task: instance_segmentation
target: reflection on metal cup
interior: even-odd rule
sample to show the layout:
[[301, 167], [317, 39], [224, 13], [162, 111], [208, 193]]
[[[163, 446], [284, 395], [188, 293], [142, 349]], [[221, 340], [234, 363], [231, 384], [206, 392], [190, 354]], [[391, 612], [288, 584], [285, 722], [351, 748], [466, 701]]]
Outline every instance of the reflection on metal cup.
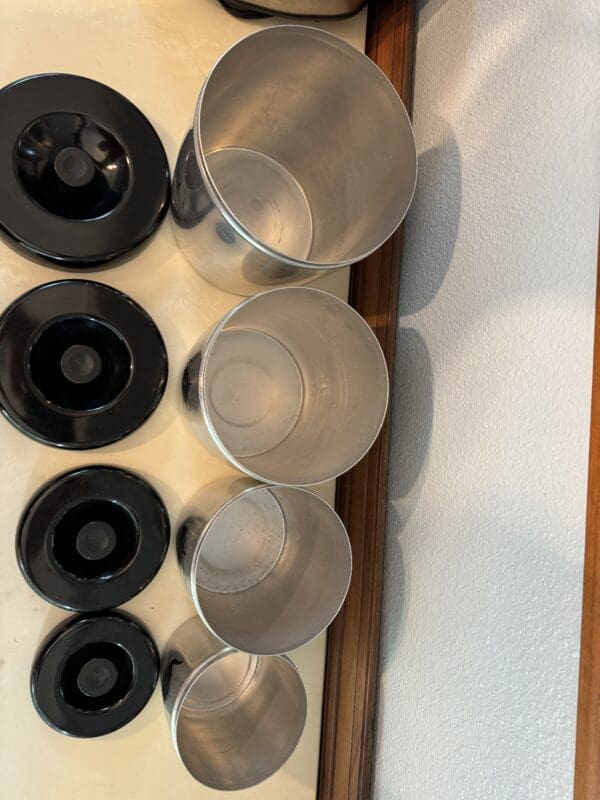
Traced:
[[214, 66], [200, 93], [193, 124], [182, 145], [174, 175], [172, 204], [177, 241], [193, 267], [212, 284], [236, 294], [251, 295], [273, 286], [306, 283], [326, 271], [359, 262], [386, 241], [406, 215], [414, 194], [417, 166], [415, 143], [408, 113], [390, 81], [363, 53], [335, 36], [313, 27], [285, 25], [259, 30], [235, 44]]
[[306, 718], [306, 694], [301, 678], [291, 661], [285, 656], [262, 657], [239, 652], [224, 645], [209, 632], [197, 617], [187, 621], [174, 632], [166, 646], [163, 657], [162, 678], [163, 696], [173, 742], [180, 759], [194, 778], [209, 787], [222, 791], [243, 789], [263, 781], [279, 769], [292, 754], [301, 736]]
[[202, 488], [184, 511], [177, 539], [179, 562], [198, 613], [212, 632], [226, 644], [249, 653], [264, 655], [280, 654], [304, 645], [320, 634], [336, 616], [348, 591], [352, 566], [351, 548], [345, 527], [334, 509], [314, 493], [298, 487], [269, 486], [247, 479], [227, 478]]
[[198, 433], [241, 471], [261, 482], [305, 486], [336, 478], [357, 463], [371, 447], [383, 424], [388, 402], [388, 374], [382, 350], [371, 328], [349, 305], [327, 293], [311, 288], [290, 287], [268, 291], [243, 301], [225, 316], [190, 360], [183, 379], [184, 406]]

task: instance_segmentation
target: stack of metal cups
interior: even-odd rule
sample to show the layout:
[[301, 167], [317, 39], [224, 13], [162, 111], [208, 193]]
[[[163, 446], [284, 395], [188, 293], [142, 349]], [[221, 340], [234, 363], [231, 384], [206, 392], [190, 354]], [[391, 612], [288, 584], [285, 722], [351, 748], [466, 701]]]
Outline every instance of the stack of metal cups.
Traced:
[[181, 382], [185, 412], [197, 434], [242, 474], [201, 489], [185, 509], [177, 534], [178, 561], [198, 614], [173, 633], [163, 657], [163, 694], [175, 749], [192, 776], [218, 790], [242, 789], [260, 782], [279, 769], [297, 746], [306, 719], [306, 695], [300, 676], [286, 653], [321, 635], [340, 610], [350, 585], [352, 558], [347, 531], [333, 508], [307, 487], [336, 478], [354, 466], [369, 450], [383, 425], [388, 403], [388, 375], [384, 355], [372, 329], [348, 304], [325, 292], [301, 286], [328, 271], [361, 261], [396, 230], [410, 206], [416, 179], [416, 152], [409, 117], [394, 88], [380, 70], [359, 51], [328, 33], [302, 26], [280, 26], [259, 31], [237, 43], [213, 68], [200, 94], [192, 128], [183, 141], [174, 177], [173, 212], [178, 243], [194, 268], [215, 286], [248, 297], [233, 308], [195, 348]]

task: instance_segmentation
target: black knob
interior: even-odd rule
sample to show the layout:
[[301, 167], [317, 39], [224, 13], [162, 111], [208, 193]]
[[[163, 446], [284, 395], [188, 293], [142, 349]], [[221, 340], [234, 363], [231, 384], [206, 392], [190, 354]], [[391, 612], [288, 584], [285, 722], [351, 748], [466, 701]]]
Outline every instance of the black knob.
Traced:
[[89, 346], [80, 344], [75, 344], [68, 347], [61, 356], [60, 365], [61, 371], [65, 378], [73, 383], [80, 384], [85, 384], [90, 382], [100, 375], [102, 368], [102, 361], [97, 351], [93, 348]]
[[119, 676], [118, 669], [114, 662], [110, 658], [104, 657], [95, 657], [85, 662], [79, 671], [76, 681], [79, 691], [87, 697], [94, 698], [101, 697], [108, 694], [114, 687], [117, 682]]
[[83, 187], [90, 183], [94, 177], [95, 171], [95, 165], [90, 155], [83, 150], [76, 147], [66, 147], [59, 151], [54, 160], [54, 168], [60, 180], [68, 186], [73, 187]]
[[77, 534], [75, 541], [75, 546], [78, 552], [83, 558], [94, 561], [106, 558], [113, 552], [117, 542], [117, 536], [113, 527], [108, 523], [101, 520], [93, 520], [84, 524]]

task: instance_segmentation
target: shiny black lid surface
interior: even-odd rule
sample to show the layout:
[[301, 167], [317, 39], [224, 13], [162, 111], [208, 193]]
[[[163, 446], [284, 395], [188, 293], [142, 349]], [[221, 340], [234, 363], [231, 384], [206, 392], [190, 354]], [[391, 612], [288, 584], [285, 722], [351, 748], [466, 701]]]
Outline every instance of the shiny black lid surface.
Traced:
[[164, 393], [168, 370], [167, 357], [162, 337], [148, 314], [128, 296], [109, 286], [87, 280], [65, 280], [42, 285], [21, 296], [0, 315], [0, 410], [23, 433], [45, 444], [72, 449], [96, 448], [120, 440], [141, 425], [155, 409]]
[[169, 520], [163, 503], [151, 486], [139, 477], [122, 469], [104, 466], [91, 466], [65, 473], [47, 484], [32, 498], [22, 516], [17, 534], [17, 558], [24, 577], [36, 592], [49, 602], [72, 611], [98, 611], [120, 605], [139, 593], [153, 578], [165, 558], [169, 540]]
[[77, 737], [96, 737], [115, 731], [130, 722], [145, 707], [153, 692], [158, 678], [159, 660], [156, 645], [144, 627], [131, 616], [122, 612], [111, 611], [70, 617], [51, 632], [36, 655], [31, 674], [31, 696], [37, 711], [45, 722], [60, 733]]
[[165, 215], [169, 202], [170, 182], [167, 158], [157, 133], [143, 114], [124, 96], [97, 81], [67, 74], [44, 74], [21, 79], [0, 90], [0, 229], [9, 243], [30, 257], [50, 261], [64, 269], [96, 268], [129, 252], [150, 236]]

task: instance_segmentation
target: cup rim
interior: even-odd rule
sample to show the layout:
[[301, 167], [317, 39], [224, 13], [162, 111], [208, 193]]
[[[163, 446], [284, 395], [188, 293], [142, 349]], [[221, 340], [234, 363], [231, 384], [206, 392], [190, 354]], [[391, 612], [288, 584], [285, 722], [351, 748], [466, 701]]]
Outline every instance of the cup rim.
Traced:
[[[338, 615], [346, 599], [350, 586], [353, 570], [353, 557], [351, 544], [346, 526], [334, 507], [320, 496], [306, 487], [282, 484], [269, 484], [262, 483], [246, 488], [218, 507], [205, 524], [194, 550], [190, 564], [190, 572], [188, 580], [192, 599], [197, 613], [204, 624], [213, 635], [228, 648], [253, 656], [262, 657], [279, 656], [308, 644], [320, 636], [329, 626]], [[247, 495], [260, 490], [269, 490], [277, 488], [305, 493], [326, 507], [331, 514], [334, 522], [345, 536], [349, 558], [349, 566], [346, 584], [339, 603], [327, 623], [318, 631], [290, 646], [286, 646], [281, 649], [259, 651], [242, 649], [225, 640], [213, 627], [205, 615], [199, 599], [195, 581], [193, 577], [196, 571], [203, 543], [212, 526], [223, 511], [231, 505]]]
[[[197, 164], [206, 189], [213, 203], [237, 234], [243, 238], [247, 244], [268, 256], [293, 267], [313, 271], [332, 270], [351, 265], [364, 260], [382, 246], [396, 231], [403, 221], [413, 202], [417, 182], [418, 160], [415, 138], [410, 116], [403, 101], [395, 87], [380, 67], [361, 51], [340, 37], [316, 27], [298, 24], [282, 24], [255, 31], [239, 39], [218, 58], [206, 76], [197, 100], [193, 123], [193, 134], [194, 148]], [[394, 99], [408, 127], [413, 154], [414, 170], [414, 179], [408, 200], [402, 214], [396, 219], [385, 237], [374, 246], [355, 256], [331, 263], [299, 259], [287, 255], [271, 247], [253, 235], [236, 216], [223, 198], [208, 168], [200, 130], [200, 119], [205, 95], [211, 79], [228, 55], [244, 42], [254, 37], [268, 37], [277, 36], [289, 31], [302, 35], [320, 39], [345, 53], [357, 62], [361, 62], [386, 89]]]
[[[226, 646], [194, 666], [184, 680], [174, 700], [170, 715], [169, 725], [172, 743], [179, 759], [191, 776], [201, 784], [210, 788], [221, 791], [234, 791], [249, 788], [260, 783], [268, 778], [272, 773], [264, 777], [241, 784], [230, 790], [225, 789], [221, 786], [202, 780], [191, 771], [185, 762], [181, 754], [178, 743], [177, 728], [182, 708], [186, 698], [196, 682], [206, 670], [213, 666], [220, 660], [230, 655], [241, 652], [232, 647]], [[281, 768], [294, 752], [303, 733], [307, 717], [307, 700], [306, 689], [299, 670], [293, 661], [286, 654], [279, 654], [271, 656], [262, 656], [251, 654], [246, 654], [253, 658], [260, 659], [264, 658], [281, 660], [291, 673], [297, 680], [303, 702], [302, 717], [298, 732], [291, 743], [284, 759], [277, 769]]]
[[[362, 316], [348, 303], [328, 292], [316, 288], [304, 286], [288, 286], [271, 289], [246, 298], [229, 310], [211, 332], [202, 348], [202, 354], [197, 391], [200, 413], [213, 442], [226, 459], [239, 471], [261, 483], [291, 487], [302, 487], [315, 486], [338, 478], [353, 468], [370, 450], [380, 433], [386, 418], [389, 406], [390, 392], [389, 370], [383, 349], [373, 330]], [[230, 452], [219, 436], [212, 420], [206, 400], [206, 393], [200, 388], [206, 385], [207, 365], [219, 335], [234, 316], [245, 307], [261, 298], [279, 292], [309, 292], [324, 296], [341, 305], [357, 318], [378, 349], [385, 372], [385, 395], [382, 414], [375, 431], [367, 447], [350, 463], [335, 472], [317, 480], [306, 481], [301, 483], [297, 481], [288, 482], [258, 474], [244, 464]]]

